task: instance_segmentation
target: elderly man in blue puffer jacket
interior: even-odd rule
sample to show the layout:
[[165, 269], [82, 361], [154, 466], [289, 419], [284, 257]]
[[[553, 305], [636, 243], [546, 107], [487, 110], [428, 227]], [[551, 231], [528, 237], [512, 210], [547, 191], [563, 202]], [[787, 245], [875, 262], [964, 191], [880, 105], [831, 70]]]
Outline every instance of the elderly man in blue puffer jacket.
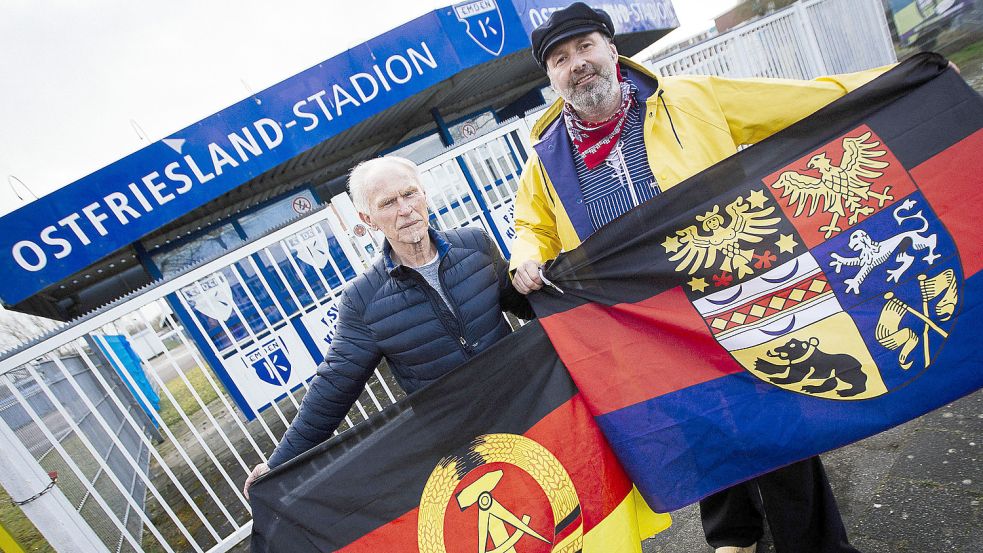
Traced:
[[397, 381], [408, 394], [432, 382], [508, 334], [512, 330], [502, 315], [503, 310], [527, 319], [533, 316], [528, 301], [511, 286], [506, 264], [487, 235], [479, 228], [469, 227], [440, 232], [429, 228], [426, 194], [421, 185], [416, 165], [410, 160], [388, 156], [361, 163], [351, 173], [348, 186], [361, 220], [387, 237], [383, 252], [368, 270], [348, 285], [339, 301], [339, 319], [336, 334], [299, 411], [267, 463], [256, 466], [245, 483], [245, 493], [256, 477], [328, 439], [361, 393], [366, 382], [382, 358], [386, 359]]

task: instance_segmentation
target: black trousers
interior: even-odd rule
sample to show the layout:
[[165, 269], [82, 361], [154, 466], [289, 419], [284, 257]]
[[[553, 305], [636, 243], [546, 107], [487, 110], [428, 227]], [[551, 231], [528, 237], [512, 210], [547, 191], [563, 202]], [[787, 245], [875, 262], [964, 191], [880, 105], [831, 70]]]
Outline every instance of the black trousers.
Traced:
[[733, 546], [748, 546], [758, 541], [763, 535], [763, 516], [767, 518], [777, 553], [859, 553], [848, 541], [845, 529], [824, 469], [819, 457], [812, 457], [711, 495], [700, 502], [701, 517], [707, 541], [712, 547]]

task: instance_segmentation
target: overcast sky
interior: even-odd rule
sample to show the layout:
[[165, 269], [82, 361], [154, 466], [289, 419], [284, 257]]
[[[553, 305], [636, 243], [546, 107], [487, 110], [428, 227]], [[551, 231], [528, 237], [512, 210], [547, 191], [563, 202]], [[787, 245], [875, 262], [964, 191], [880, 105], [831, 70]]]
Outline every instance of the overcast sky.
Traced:
[[[184, 127], [303, 70], [431, 10], [454, 3], [450, 0], [363, 0], [356, 2], [284, 0], [177, 0], [146, 2], [111, 0], [1, 0], [0, 13], [0, 215], [23, 205], [7, 184], [11, 174], [41, 197]], [[736, 0], [673, 0], [681, 24], [680, 35], [689, 35], [710, 26], [712, 17], [736, 4]]]

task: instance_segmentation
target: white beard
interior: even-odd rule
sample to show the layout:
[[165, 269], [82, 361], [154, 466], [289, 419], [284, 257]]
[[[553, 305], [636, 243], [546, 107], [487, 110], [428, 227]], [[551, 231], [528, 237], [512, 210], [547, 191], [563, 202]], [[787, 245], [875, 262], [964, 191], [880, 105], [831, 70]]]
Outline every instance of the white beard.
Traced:
[[618, 82], [614, 75], [603, 75], [598, 72], [596, 82], [580, 90], [574, 89], [568, 101], [578, 113], [584, 114], [595, 113], [599, 111], [608, 103], [613, 102], [612, 98], [617, 96], [620, 104], [620, 87]]

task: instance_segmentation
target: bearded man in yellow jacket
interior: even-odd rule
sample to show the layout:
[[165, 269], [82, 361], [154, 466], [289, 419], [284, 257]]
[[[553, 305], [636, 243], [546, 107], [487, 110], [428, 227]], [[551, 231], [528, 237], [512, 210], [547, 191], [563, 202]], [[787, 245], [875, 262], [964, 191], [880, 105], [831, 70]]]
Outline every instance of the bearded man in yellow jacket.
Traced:
[[[757, 142], [803, 118], [877, 76], [883, 69], [806, 81], [763, 79], [730, 79], [700, 76], [658, 78], [641, 66], [617, 54], [612, 19], [604, 12], [578, 2], [556, 12], [532, 34], [533, 54], [561, 98], [548, 109], [533, 128], [534, 151], [521, 176], [515, 207], [516, 237], [512, 246], [511, 266], [515, 288], [525, 294], [542, 287], [541, 265], [561, 252], [575, 248], [592, 233], [635, 206], [654, 197], [735, 152], [741, 146]], [[763, 517], [768, 520], [778, 553], [858, 553], [850, 544], [820, 458], [814, 457], [712, 495], [701, 502], [701, 514], [707, 541], [719, 553], [753, 553], [763, 531]]]

